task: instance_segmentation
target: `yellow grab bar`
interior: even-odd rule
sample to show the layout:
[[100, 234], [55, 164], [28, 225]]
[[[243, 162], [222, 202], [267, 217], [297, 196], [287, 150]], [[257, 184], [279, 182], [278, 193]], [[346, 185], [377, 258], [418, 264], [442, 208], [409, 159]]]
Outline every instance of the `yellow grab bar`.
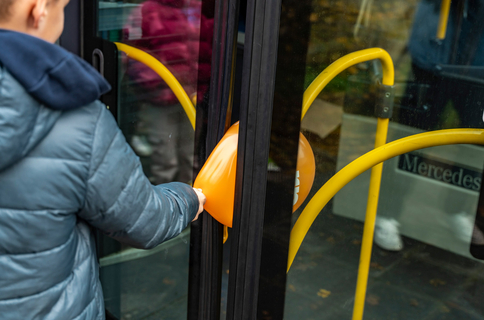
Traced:
[[[353, 316], [353, 320], [362, 319], [368, 279], [371, 260], [372, 246], [373, 242], [376, 217], [383, 166], [383, 163], [378, 163], [372, 168], [371, 172], [368, 197], [361, 248], [356, 290]], [[375, 149], [385, 144], [388, 130], [389, 119], [378, 118], [377, 123], [377, 127], [375, 141]]]
[[[388, 86], [393, 86], [394, 82], [394, 69], [393, 62], [389, 54], [384, 50], [380, 48], [371, 48], [354, 52], [344, 56], [335, 61], [320, 74], [315, 79], [306, 90], [303, 97], [302, 120], [313, 102], [318, 95], [329, 82], [337, 75], [349, 67], [359, 63], [376, 59], [380, 59], [382, 64], [383, 74], [382, 84]], [[361, 319], [363, 315], [363, 309], [371, 257], [372, 246], [379, 194], [383, 165], [381, 163], [372, 168], [370, 182], [365, 222], [358, 275], [356, 295], [355, 300], [354, 320]], [[385, 144], [387, 136], [389, 120], [388, 118], [378, 118], [375, 142], [375, 149]], [[361, 317], [355, 317], [361, 313]]]
[[437, 39], [441, 40], [445, 39], [448, 20], [450, 10], [451, 0], [442, 0], [441, 5], [439, 19], [437, 32], [437, 36], [436, 34]]
[[333, 176], [315, 195], [307, 205], [299, 217], [291, 232], [290, 244], [289, 249], [288, 272], [292, 264], [299, 248], [304, 238], [313, 222], [319, 213], [334, 195], [350, 181], [365, 171], [377, 164], [396, 156], [413, 151], [429, 147], [456, 144], [477, 144], [484, 145], [484, 129], [449, 129], [422, 133], [403, 138], [386, 144], [363, 155], [346, 166]]
[[[378, 191], [380, 187], [382, 162], [395, 156], [416, 150], [434, 146], [465, 143], [470, 144], [484, 144], [484, 129], [451, 129], [424, 133], [404, 138], [378, 147], [350, 163], [329, 180], [313, 197], [301, 214], [291, 232], [287, 272], [290, 268], [299, 248], [310, 227], [319, 213], [334, 195], [350, 181], [373, 166], [370, 182], [370, 189], [364, 226], [363, 236], [353, 314], [353, 320], [362, 319], [367, 285], [376, 215], [376, 209], [378, 202]], [[378, 127], [388, 128], [388, 124], [380, 121], [389, 119], [379, 119]], [[377, 135], [375, 145], [379, 144]], [[372, 194], [372, 190], [376, 190], [377, 194]]]
[[118, 50], [124, 52], [128, 57], [144, 64], [149, 67], [159, 75], [164, 80], [174, 93], [183, 107], [194, 130], [195, 128], [195, 121], [196, 113], [195, 108], [187, 94], [179, 82], [173, 75], [161, 62], [151, 55], [139, 49], [119, 42], [115, 42]]
[[390, 86], [394, 85], [394, 69], [392, 60], [389, 54], [384, 50], [380, 48], [371, 48], [362, 50], [351, 53], [344, 56], [335, 61], [320, 73], [313, 81], [305, 91], [303, 97], [303, 103], [301, 119], [302, 120], [311, 105], [315, 99], [328, 83], [337, 75], [349, 67], [359, 63], [377, 59], [381, 61], [383, 69], [383, 75], [382, 84]]

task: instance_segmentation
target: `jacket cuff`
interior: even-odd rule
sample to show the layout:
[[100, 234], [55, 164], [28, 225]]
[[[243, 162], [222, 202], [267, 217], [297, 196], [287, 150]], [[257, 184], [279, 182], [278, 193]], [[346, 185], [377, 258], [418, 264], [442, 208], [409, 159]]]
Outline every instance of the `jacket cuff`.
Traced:
[[190, 223], [195, 217], [198, 211], [199, 205], [199, 201], [198, 197], [196, 193], [190, 185], [184, 183], [178, 182], [173, 182], [169, 183], [163, 184], [164, 187], [171, 189], [175, 192], [186, 201], [187, 205], [187, 212], [189, 220], [186, 222]]

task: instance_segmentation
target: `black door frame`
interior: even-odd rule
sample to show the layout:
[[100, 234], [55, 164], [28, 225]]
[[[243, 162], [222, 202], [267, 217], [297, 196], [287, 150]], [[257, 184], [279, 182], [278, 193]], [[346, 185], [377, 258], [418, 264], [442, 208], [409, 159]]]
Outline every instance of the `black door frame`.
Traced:
[[[235, 72], [239, 0], [221, 0], [209, 1], [203, 0], [202, 5], [202, 12], [213, 12], [214, 16], [212, 54], [210, 87], [208, 92], [200, 92], [196, 94], [203, 97], [197, 106], [195, 153], [195, 159], [194, 178], [196, 176], [209, 155], [230, 125], [235, 83]], [[221, 288], [223, 249], [222, 239], [223, 235], [223, 226], [211, 217], [208, 213], [204, 213], [191, 227], [190, 246], [189, 290], [188, 309], [188, 320], [197, 320], [201, 319], [214, 320], [220, 319], [221, 301]], [[207, 32], [202, 24], [200, 34]]]
[[[240, 112], [240, 119], [233, 235], [231, 250], [228, 295], [227, 319], [283, 319], [286, 279], [286, 273], [300, 126], [307, 50], [309, 41], [311, 1], [291, 0], [248, 0]], [[279, 166], [278, 171], [268, 171], [269, 157]]]

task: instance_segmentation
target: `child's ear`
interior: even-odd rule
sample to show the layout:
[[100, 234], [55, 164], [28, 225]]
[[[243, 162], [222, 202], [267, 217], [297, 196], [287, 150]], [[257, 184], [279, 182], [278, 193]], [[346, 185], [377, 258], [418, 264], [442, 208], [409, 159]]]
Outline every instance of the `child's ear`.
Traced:
[[30, 13], [30, 19], [29, 19], [31, 23], [33, 28], [38, 28], [40, 23], [47, 13], [46, 5], [48, 0], [33, 0], [32, 3]]

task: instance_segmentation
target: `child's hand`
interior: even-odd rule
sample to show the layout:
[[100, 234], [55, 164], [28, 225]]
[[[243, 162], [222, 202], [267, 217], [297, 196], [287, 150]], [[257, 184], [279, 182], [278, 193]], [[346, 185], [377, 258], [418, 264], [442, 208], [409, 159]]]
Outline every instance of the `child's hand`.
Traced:
[[195, 218], [192, 221], [192, 222], [197, 220], [201, 212], [203, 212], [203, 207], [206, 202], [206, 196], [202, 193], [202, 189], [194, 188], [193, 189], [197, 195], [199, 200], [199, 209], [197, 213]]

